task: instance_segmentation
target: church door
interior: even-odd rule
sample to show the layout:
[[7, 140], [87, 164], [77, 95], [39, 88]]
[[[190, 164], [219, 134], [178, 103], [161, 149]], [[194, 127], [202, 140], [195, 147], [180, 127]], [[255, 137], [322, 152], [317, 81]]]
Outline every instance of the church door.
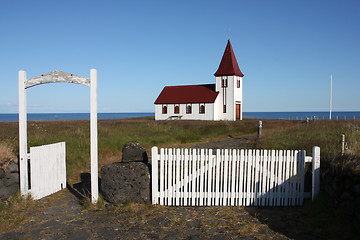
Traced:
[[240, 120], [240, 117], [241, 113], [240, 115], [241, 108], [241, 104], [236, 104], [236, 119], [239, 120]]

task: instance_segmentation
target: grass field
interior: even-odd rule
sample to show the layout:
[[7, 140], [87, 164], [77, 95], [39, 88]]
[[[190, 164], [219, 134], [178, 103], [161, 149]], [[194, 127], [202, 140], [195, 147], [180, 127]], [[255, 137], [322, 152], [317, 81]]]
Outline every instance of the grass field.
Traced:
[[[246, 135], [257, 135], [257, 120], [251, 119], [234, 122], [220, 121], [216, 122], [210, 121], [155, 121], [150, 117], [145, 118], [114, 120], [99, 120], [98, 127], [99, 161], [99, 169], [102, 165], [121, 160], [121, 151], [124, 144], [129, 141], [136, 141], [144, 146], [149, 154], [152, 146], [167, 147], [182, 147], [197, 143], [227, 138], [231, 136], [236, 137]], [[306, 150], [310, 155], [312, 147], [316, 145], [321, 147], [321, 156], [336, 156], [340, 151], [340, 135], [345, 134], [348, 145], [356, 155], [360, 150], [360, 121], [312, 121], [307, 127], [305, 121], [271, 120], [263, 120], [263, 135], [255, 144], [256, 148], [271, 149], [295, 149]], [[65, 141], [67, 146], [67, 177], [70, 184], [79, 180], [80, 172], [90, 172], [90, 153], [89, 120], [65, 120], [63, 121], [28, 121], [28, 147]], [[10, 146], [14, 153], [18, 155], [18, 122], [0, 122], [0, 143]]]

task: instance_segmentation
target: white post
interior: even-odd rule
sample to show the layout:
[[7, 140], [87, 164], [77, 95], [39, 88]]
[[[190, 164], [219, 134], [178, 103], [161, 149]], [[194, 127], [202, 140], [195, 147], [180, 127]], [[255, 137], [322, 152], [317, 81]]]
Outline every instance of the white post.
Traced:
[[330, 93], [330, 114], [329, 118], [331, 121], [332, 117], [332, 75], [331, 73], [331, 78]]
[[90, 69], [90, 96], [91, 100], [90, 105], [90, 123], [91, 127], [90, 131], [91, 141], [91, 199], [92, 203], [97, 203], [98, 199], [98, 144], [97, 140], [98, 135], [97, 126], [97, 69]]
[[151, 163], [151, 167], [152, 173], [151, 177], [152, 183], [152, 204], [158, 204], [158, 182], [158, 148], [154, 146], [153, 148], [152, 146]]
[[26, 93], [25, 83], [26, 79], [26, 71], [18, 71], [19, 89], [19, 157], [20, 179], [20, 190], [22, 195], [26, 197], [28, 193], [28, 174], [27, 143], [27, 128]]
[[313, 172], [312, 179], [312, 200], [314, 200], [318, 195], [320, 191], [320, 147], [314, 146], [312, 150], [312, 174]]
[[343, 134], [341, 134], [341, 155], [344, 155], [345, 151], [345, 135]]

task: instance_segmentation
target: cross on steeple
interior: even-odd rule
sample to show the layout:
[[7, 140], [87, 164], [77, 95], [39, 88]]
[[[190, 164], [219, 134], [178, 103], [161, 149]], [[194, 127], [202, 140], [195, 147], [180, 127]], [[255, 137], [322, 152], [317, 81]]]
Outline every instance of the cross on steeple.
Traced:
[[230, 40], [230, 33], [231, 33], [229, 28], [228, 31], [228, 40]]

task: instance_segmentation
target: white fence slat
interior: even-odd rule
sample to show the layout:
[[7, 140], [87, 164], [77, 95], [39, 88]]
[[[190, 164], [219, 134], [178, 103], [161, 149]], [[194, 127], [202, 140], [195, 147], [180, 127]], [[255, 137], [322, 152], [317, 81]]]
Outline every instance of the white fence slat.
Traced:
[[234, 158], [235, 162], [235, 168], [234, 185], [235, 183], [234, 189], [235, 187], [234, 194], [234, 206], [238, 206], [240, 205], [239, 200], [239, 184], [240, 176], [239, 178], [240, 165], [240, 161], [239, 150], [235, 150]]
[[215, 177], [216, 181], [215, 192], [215, 206], [219, 206], [220, 204], [220, 172], [221, 158], [220, 149], [217, 149], [216, 158], [216, 175]]
[[227, 201], [228, 183], [228, 153], [229, 155], [228, 149], [225, 149], [224, 151], [223, 164], [224, 162], [223, 174], [223, 178], [221, 179], [224, 179], [222, 189], [223, 187], [222, 192], [223, 195], [222, 200], [222, 205], [225, 206], [227, 205]]
[[269, 195], [269, 206], [273, 206], [273, 194], [275, 190], [274, 178], [275, 174], [274, 168], [276, 159], [276, 154], [275, 150], [271, 150], [270, 169], [269, 167], [270, 180], [268, 189]]
[[212, 171], [212, 149], [210, 149], [208, 150], [207, 165], [207, 170], [206, 168], [207, 174], [207, 206], [211, 206], [212, 202], [212, 178], [213, 180]]
[[168, 169], [167, 167], [168, 171], [167, 180], [168, 188], [167, 186], [168, 192], [167, 190], [168, 196], [168, 204], [166, 205], [170, 205], [174, 204], [172, 202], [173, 187], [172, 182], [172, 173], [173, 159], [173, 155], [172, 148], [169, 148], [168, 150], [169, 152], [168, 157], [169, 155], [168, 162]]
[[239, 182], [240, 180], [239, 189], [239, 205], [243, 206], [245, 205], [244, 198], [244, 186], [243, 188], [244, 180], [244, 176], [245, 176], [244, 172], [245, 160], [244, 161], [246, 152], [242, 149], [240, 151], [240, 167]]
[[192, 192], [191, 196], [192, 200], [191, 201], [191, 206], [196, 206], [196, 201], [195, 203], [196, 197], [196, 178], [195, 173], [196, 165], [197, 153], [196, 149], [193, 149], [192, 160], [191, 178], [192, 187], [191, 194]]
[[282, 166], [283, 158], [283, 151], [281, 150], [279, 150], [278, 161], [278, 169], [277, 180], [278, 178], [277, 185], [277, 206], [282, 206], [282, 194], [283, 176]]
[[[187, 149], [184, 150], [185, 158], [184, 169], [185, 181], [184, 190], [184, 194], [190, 192], [190, 188], [189, 177], [190, 172], [189, 167], [190, 169], [189, 160], [189, 150]], [[184, 198], [184, 206], [186, 206], [190, 205], [190, 201], [189, 196], [185, 197]]]
[[312, 176], [312, 199], [313, 201], [315, 197], [317, 197], [320, 191], [320, 147], [314, 146], [312, 149], [312, 171], [313, 175]]
[[301, 151], [302, 156], [301, 157], [301, 161], [300, 172], [301, 170], [300, 176], [301, 180], [300, 191], [300, 205], [304, 204], [303, 203], [304, 195], [304, 185], [305, 169], [305, 165], [306, 151]]
[[262, 158], [262, 167], [261, 190], [260, 201], [261, 199], [261, 206], [265, 206], [266, 202], [266, 187], [267, 181], [266, 183], [267, 177], [267, 150], [263, 150], [261, 158]]
[[185, 170], [185, 149], [182, 148], [181, 151], [181, 158], [180, 177], [179, 182], [180, 194], [180, 204], [181, 206], [185, 206], [185, 200], [184, 196], [185, 188], [185, 184], [183, 187], [180, 183], [182, 183], [180, 182], [186, 179]]
[[199, 184], [200, 186], [199, 191], [199, 195], [200, 201], [199, 205], [202, 206], [204, 205], [204, 180], [205, 182], [204, 176], [205, 170], [204, 172], [205, 162], [205, 153], [204, 149], [201, 149], [200, 154], [200, 162], [199, 160], [200, 166], [200, 175], [199, 179], [200, 183]]
[[160, 205], [164, 205], [164, 198], [165, 188], [164, 181], [165, 165], [165, 149], [161, 148], [160, 153]]
[[175, 185], [175, 195], [176, 193], [175, 205], [178, 206], [180, 205], [180, 172], [180, 162], [181, 158], [180, 149], [176, 149], [176, 162], [175, 166], [176, 170]]
[[284, 206], [288, 206], [289, 200], [290, 193], [289, 195], [290, 189], [290, 174], [291, 152], [292, 151], [288, 150], [286, 152], [286, 160], [283, 162], [286, 164], [285, 177], [285, 202]]
[[251, 187], [251, 182], [253, 181], [251, 173], [252, 171], [252, 150], [248, 150], [247, 153], [247, 167], [246, 188], [246, 202], [245, 206], [251, 206], [249, 205], [253, 203], [249, 202], [251, 201], [251, 192], [252, 194]]
[[296, 150], [294, 151], [293, 162], [293, 201], [292, 199], [293, 204], [291, 205], [295, 206], [299, 204], [297, 204], [298, 192], [297, 188], [298, 184], [298, 180], [297, 167], [298, 158], [297, 160], [298, 155], [298, 151]]
[[253, 190], [253, 196], [254, 206], [258, 206], [259, 205], [258, 201], [259, 187], [260, 184], [259, 183], [260, 161], [261, 160], [260, 155], [260, 150], [256, 150], [255, 152], [255, 156], [254, 160], [255, 162], [254, 166], [256, 166], [253, 168], [255, 173], [255, 178]]

